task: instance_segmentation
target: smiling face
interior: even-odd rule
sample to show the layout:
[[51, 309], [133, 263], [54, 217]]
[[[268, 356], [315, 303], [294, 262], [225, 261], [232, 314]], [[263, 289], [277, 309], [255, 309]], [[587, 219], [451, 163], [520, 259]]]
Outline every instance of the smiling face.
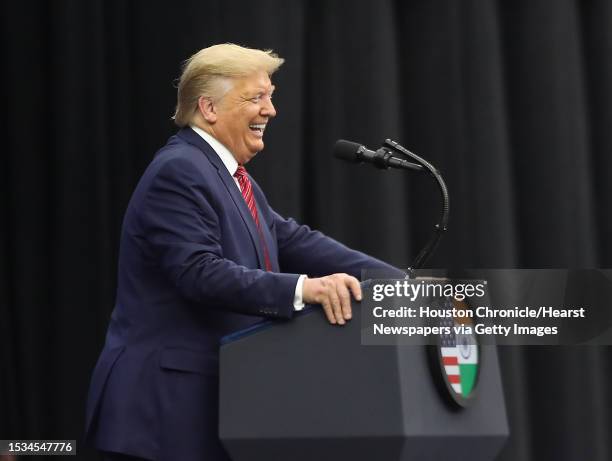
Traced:
[[208, 102], [208, 113], [203, 115], [208, 123], [208, 132], [230, 150], [239, 164], [245, 164], [264, 148], [263, 135], [268, 121], [275, 116], [276, 112], [271, 100], [274, 89], [267, 72], [259, 71], [246, 77], [232, 79], [233, 86], [225, 95], [215, 102]]

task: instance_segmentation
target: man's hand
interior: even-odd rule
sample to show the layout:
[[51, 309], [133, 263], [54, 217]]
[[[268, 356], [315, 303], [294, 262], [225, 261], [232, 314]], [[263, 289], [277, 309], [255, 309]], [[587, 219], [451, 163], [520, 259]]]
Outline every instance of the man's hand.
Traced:
[[339, 273], [319, 278], [306, 278], [303, 283], [303, 291], [302, 296], [305, 303], [312, 303], [321, 304], [328, 319], [331, 324], [338, 324], [342, 325], [352, 317], [351, 304], [351, 298], [350, 294], [352, 293], [356, 300], [360, 301], [362, 297], [361, 287], [359, 282], [356, 278], [343, 273]]

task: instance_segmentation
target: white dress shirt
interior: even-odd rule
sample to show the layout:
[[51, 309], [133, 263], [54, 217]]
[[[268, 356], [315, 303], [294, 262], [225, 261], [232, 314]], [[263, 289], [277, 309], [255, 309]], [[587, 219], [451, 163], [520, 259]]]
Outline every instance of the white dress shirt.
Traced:
[[[189, 126], [208, 143], [219, 157], [230, 174], [239, 190], [241, 190], [237, 179], [234, 175], [239, 165], [238, 163], [230, 151], [221, 143], [211, 135], [197, 126], [191, 125]], [[296, 285], [293, 304], [295, 310], [299, 311], [304, 308], [303, 295], [303, 283], [307, 276], [303, 274], [299, 278]]]

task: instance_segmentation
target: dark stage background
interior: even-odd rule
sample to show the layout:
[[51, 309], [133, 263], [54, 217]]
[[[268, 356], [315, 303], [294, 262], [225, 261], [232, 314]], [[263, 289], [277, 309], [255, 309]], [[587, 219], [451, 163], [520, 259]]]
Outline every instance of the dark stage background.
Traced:
[[[81, 438], [87, 382], [102, 344], [113, 302], [120, 225], [131, 191], [156, 149], [173, 133], [174, 79], [180, 75], [180, 62], [201, 47], [227, 41], [275, 50], [288, 60], [275, 77], [277, 117], [266, 132], [266, 150], [249, 166], [273, 206], [355, 247], [401, 266], [408, 266], [428, 236], [438, 212], [438, 195], [433, 181], [426, 177], [341, 164], [330, 157], [336, 138], [354, 139], [374, 148], [390, 136], [435, 163], [444, 174], [451, 194], [451, 228], [429, 266], [512, 268], [612, 267], [612, 155], [612, 3], [608, 1], [535, 0], [309, 1], [71, 1], [1, 2], [2, 154], [0, 180], [2, 211], [0, 258], [0, 438]], [[512, 436], [500, 460], [608, 460], [612, 458], [612, 356], [608, 347], [522, 348], [500, 350]], [[97, 459], [94, 454], [79, 447], [80, 459]]]

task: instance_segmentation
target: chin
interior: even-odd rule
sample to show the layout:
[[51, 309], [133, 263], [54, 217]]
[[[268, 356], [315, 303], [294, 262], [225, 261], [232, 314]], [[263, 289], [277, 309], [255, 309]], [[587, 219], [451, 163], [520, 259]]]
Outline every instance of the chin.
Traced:
[[265, 144], [261, 143], [260, 144], [252, 146], [249, 148], [249, 152], [248, 156], [252, 157], [251, 158], [264, 149], [264, 145]]
[[249, 153], [242, 156], [241, 155], [241, 159], [239, 162], [240, 164], [245, 165], [257, 155], [258, 151], [256, 152], [249, 152]]

